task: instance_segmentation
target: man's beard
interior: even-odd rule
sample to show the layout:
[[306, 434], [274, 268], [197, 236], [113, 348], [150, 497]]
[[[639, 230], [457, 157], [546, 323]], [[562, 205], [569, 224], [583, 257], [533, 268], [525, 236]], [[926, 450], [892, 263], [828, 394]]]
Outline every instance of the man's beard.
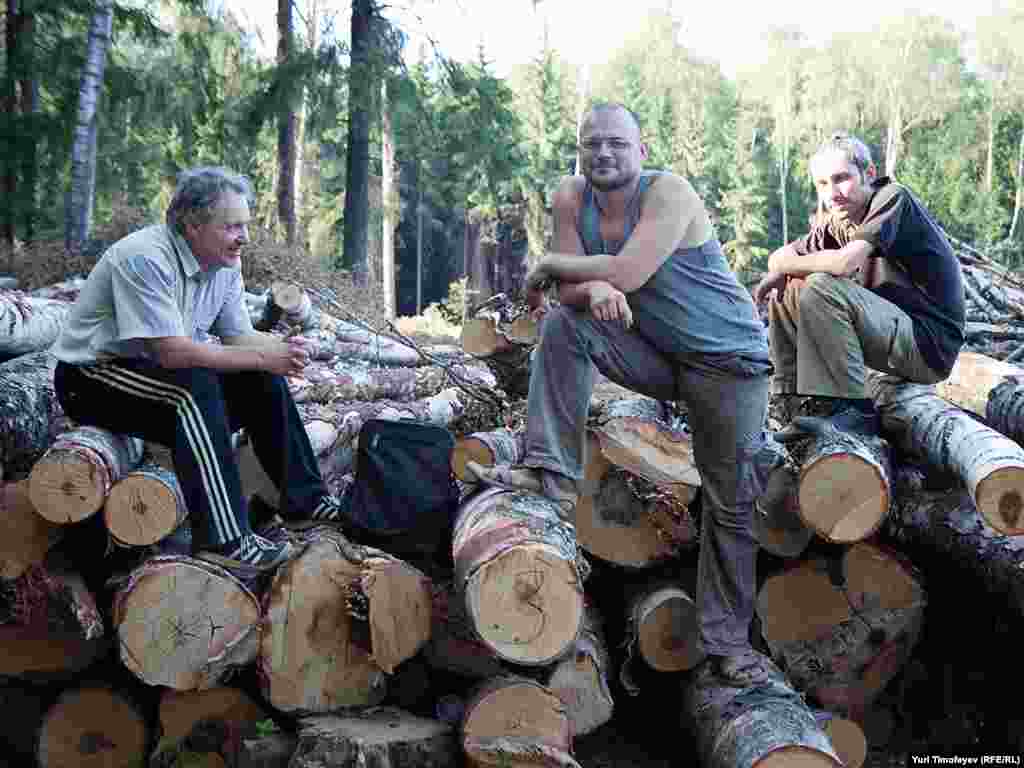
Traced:
[[614, 179], [605, 181], [596, 177], [592, 170], [590, 181], [593, 187], [605, 192], [617, 190], [629, 185], [636, 177], [638, 173], [626, 174], [621, 174]]

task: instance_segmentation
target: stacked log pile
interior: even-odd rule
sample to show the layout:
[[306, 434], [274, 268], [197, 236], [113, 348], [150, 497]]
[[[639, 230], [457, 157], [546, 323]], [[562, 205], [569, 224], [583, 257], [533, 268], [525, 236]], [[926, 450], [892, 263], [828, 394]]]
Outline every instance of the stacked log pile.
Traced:
[[[696, 630], [696, 567], [700, 537], [701, 484], [683, 407], [644, 398], [603, 380], [591, 400], [580, 502], [570, 520], [541, 496], [478, 487], [468, 464], [517, 463], [525, 453], [523, 425], [516, 415], [537, 334], [523, 311], [494, 301], [466, 324], [462, 348], [420, 345], [398, 334], [368, 330], [331, 302], [291, 285], [275, 284], [265, 295], [247, 297], [255, 324], [277, 334], [299, 333], [315, 342], [318, 354], [303, 376], [288, 380], [328, 486], [344, 495], [355, 481], [353, 461], [362, 425], [372, 418], [409, 419], [448, 427], [457, 437], [451, 468], [464, 490], [445, 563], [407, 560], [325, 526], [291, 533], [300, 553], [267, 578], [251, 584], [189, 554], [188, 517], [172, 467], [124, 436], [91, 433], [66, 422], [52, 394], [52, 360], [42, 348], [0, 364], [0, 527], [0, 674], [11, 682], [5, 703], [35, 696], [16, 749], [42, 765], [64, 764], [49, 746], [55, 715], [84, 700], [125, 714], [100, 726], [77, 714], [61, 734], [125, 745], [131, 759], [166, 768], [204, 751], [233, 766], [244, 752], [242, 736], [269, 717], [297, 731], [292, 765], [320, 765], [326, 749], [358, 761], [403, 765], [577, 765], [576, 744], [609, 723], [625, 701], [641, 728], [667, 724], [672, 735], [689, 733], [705, 766], [740, 766], [797, 760], [859, 767], [879, 717], [899, 710], [890, 693], [926, 636], [936, 592], [930, 582], [933, 564], [955, 559], [1024, 621], [1020, 576], [1024, 462], [1017, 423], [1019, 368], [975, 352], [965, 354], [947, 383], [917, 389], [879, 376], [870, 383], [883, 420], [884, 439], [869, 441], [822, 433], [793, 445], [758, 503], [758, 533], [767, 552], [753, 639], [779, 666], [769, 683], [749, 689], [730, 688], [699, 674], [704, 656]], [[242, 434], [238, 448], [245, 489], [274, 507], [279, 494]], [[1014, 307], [1016, 287], [986, 264], [965, 264], [977, 295]], [[132, 678], [121, 703], [104, 682], [123, 674]], [[781, 534], [802, 538], [799, 547], [778, 547]], [[672, 708], [657, 703], [667, 690], [678, 696]]]

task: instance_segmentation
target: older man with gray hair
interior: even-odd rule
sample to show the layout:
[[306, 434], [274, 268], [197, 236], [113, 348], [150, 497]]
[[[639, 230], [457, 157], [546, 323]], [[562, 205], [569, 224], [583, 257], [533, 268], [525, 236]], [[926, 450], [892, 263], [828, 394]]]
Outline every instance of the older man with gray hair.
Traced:
[[[247, 179], [222, 168], [203, 167], [182, 172], [164, 224], [146, 227], [112, 244], [91, 272], [52, 351], [59, 360], [55, 373], [55, 389], [66, 414], [75, 421], [169, 446], [192, 522], [193, 546], [198, 556], [221, 564], [244, 576], [255, 576], [286, 561], [294, 553], [291, 543], [270, 541], [252, 530], [231, 443], [231, 433], [244, 426], [265, 471], [283, 492], [287, 518], [341, 522], [342, 512], [338, 501], [327, 492], [305, 431], [283, 376], [299, 374], [310, 359], [300, 340], [284, 340], [255, 330], [244, 306], [240, 258], [248, 237], [250, 184]], [[223, 344], [205, 343], [207, 334], [219, 336]]]
[[775, 437], [786, 442], [827, 427], [872, 436], [880, 430], [878, 416], [864, 389], [868, 367], [920, 384], [932, 384], [948, 377], [964, 341], [965, 307], [961, 268], [944, 234], [924, 206], [908, 188], [886, 177], [878, 177], [868, 149], [862, 141], [845, 133], [835, 133], [818, 148], [809, 165], [823, 212], [807, 235], [776, 250], [769, 259], [769, 272], [753, 292], [757, 301], [769, 299], [770, 340], [775, 371], [772, 388], [777, 395], [810, 396], [826, 405], [827, 417], [799, 416]]

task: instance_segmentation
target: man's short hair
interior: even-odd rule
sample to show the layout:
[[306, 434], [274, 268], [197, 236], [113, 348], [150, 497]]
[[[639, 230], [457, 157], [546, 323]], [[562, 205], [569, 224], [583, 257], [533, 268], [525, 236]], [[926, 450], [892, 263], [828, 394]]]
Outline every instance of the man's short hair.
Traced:
[[642, 126], [639, 116], [631, 109], [627, 106], [619, 102], [605, 101], [599, 101], [590, 105], [586, 113], [587, 116], [600, 111], [607, 111], [620, 110], [625, 112], [630, 116], [637, 127], [638, 131], [642, 134]]
[[831, 134], [829, 138], [822, 142], [811, 158], [810, 165], [813, 166], [814, 161], [820, 156], [828, 152], [838, 150], [843, 152], [848, 162], [853, 163], [861, 173], [862, 177], [873, 164], [870, 151], [864, 142], [848, 133], [843, 131], [838, 131]]
[[252, 185], [246, 177], [222, 167], [211, 167], [207, 166], [184, 170], [178, 176], [177, 187], [166, 213], [166, 223], [171, 229], [183, 236], [185, 223], [204, 224], [211, 216], [211, 209], [215, 206], [226, 191], [234, 192], [252, 202]]

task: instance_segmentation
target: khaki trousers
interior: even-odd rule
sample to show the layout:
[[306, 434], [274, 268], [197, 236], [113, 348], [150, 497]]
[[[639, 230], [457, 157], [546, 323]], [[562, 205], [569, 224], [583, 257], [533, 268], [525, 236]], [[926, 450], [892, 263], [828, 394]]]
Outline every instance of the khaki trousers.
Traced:
[[921, 384], [933, 384], [945, 378], [932, 370], [925, 361], [915, 340], [912, 319], [896, 305], [850, 279], [817, 272], [804, 279], [791, 279], [781, 299], [773, 298], [769, 304], [769, 337], [776, 370], [772, 386], [773, 392], [850, 399], [865, 398], [866, 370], [870, 368]]

